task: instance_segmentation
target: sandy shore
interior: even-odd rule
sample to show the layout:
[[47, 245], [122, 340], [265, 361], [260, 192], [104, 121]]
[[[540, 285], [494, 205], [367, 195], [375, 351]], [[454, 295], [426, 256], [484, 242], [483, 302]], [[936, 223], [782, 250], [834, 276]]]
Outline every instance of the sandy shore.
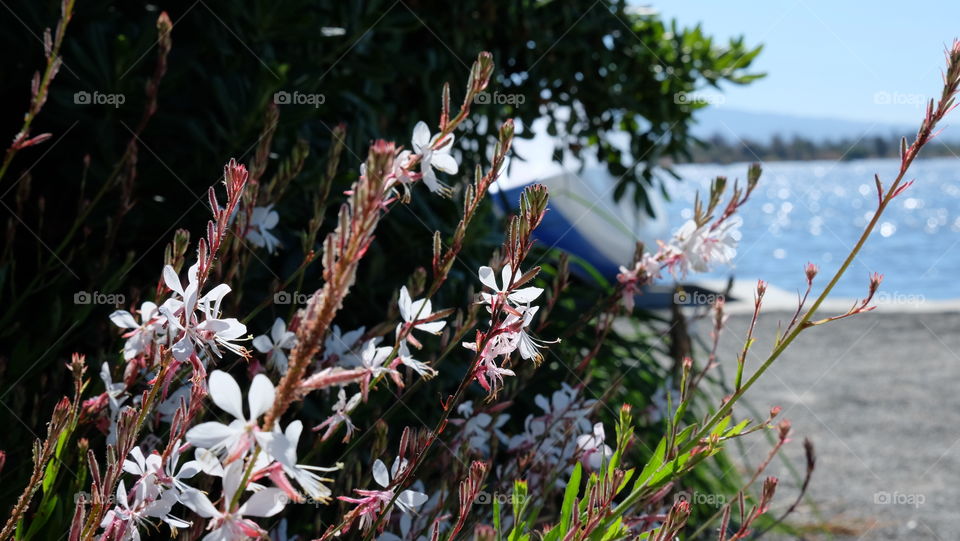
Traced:
[[[892, 539], [939, 540], [956, 539], [960, 526], [960, 312], [952, 310], [956, 303], [937, 307], [921, 304], [915, 307], [887, 306], [867, 314], [806, 331], [748, 394], [751, 404], [762, 412], [775, 405], [783, 406], [781, 417], [793, 421], [794, 441], [787, 445], [786, 455], [803, 470], [802, 438], [812, 438], [819, 458], [809, 494], [814, 505], [805, 502], [791, 520], [794, 524], [815, 530], [826, 526], [836, 532], [833, 536], [820, 533], [805, 534], [803, 539]], [[747, 372], [756, 367], [770, 347], [778, 322], [790, 317], [786, 312], [771, 312], [761, 317]], [[722, 359], [732, 360], [741, 345], [750, 317], [743, 309], [731, 316], [721, 343]], [[797, 495], [797, 485], [778, 458], [768, 472], [782, 479], [777, 501], [783, 510]], [[771, 448], [763, 437], [748, 439], [748, 463], [756, 464]], [[706, 322], [700, 322], [698, 332], [707, 332]]]

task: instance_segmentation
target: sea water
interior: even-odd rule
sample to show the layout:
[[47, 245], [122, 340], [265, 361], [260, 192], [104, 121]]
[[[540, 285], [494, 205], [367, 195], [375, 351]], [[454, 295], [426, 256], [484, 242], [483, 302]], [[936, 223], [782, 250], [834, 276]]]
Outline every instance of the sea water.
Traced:
[[[878, 206], [874, 173], [888, 186], [899, 170], [899, 159], [845, 161], [767, 162], [759, 186], [740, 213], [744, 221], [735, 266], [710, 273], [712, 278], [763, 279], [774, 285], [792, 291], [805, 286], [803, 267], [808, 261], [820, 265], [821, 272], [814, 286], [823, 286], [846, 257]], [[877, 272], [885, 274], [880, 294], [888, 301], [915, 302], [924, 300], [960, 298], [960, 158], [916, 159], [905, 180], [916, 179], [915, 183], [890, 204], [866, 245], [835, 289], [835, 296], [855, 298], [865, 294], [870, 273]], [[672, 195], [666, 214], [676, 226], [690, 216], [696, 190], [705, 192], [712, 178], [720, 175], [744, 181], [747, 164], [719, 165], [681, 165], [677, 169], [684, 181], [668, 185]]]

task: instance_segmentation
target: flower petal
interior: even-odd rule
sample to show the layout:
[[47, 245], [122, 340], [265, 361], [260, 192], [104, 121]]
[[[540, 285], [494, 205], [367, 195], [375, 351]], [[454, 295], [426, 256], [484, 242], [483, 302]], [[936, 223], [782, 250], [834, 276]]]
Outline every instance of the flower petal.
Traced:
[[242, 398], [240, 388], [235, 379], [224, 371], [216, 370], [211, 373], [209, 380], [209, 389], [211, 397], [215, 404], [221, 409], [231, 414], [237, 419], [245, 419], [242, 406]]
[[424, 504], [429, 498], [426, 494], [410, 490], [404, 490], [398, 497], [398, 503], [412, 510], [414, 510]]
[[216, 446], [225, 440], [237, 434], [239, 431], [229, 426], [219, 422], [213, 421], [200, 424], [190, 429], [186, 434], [187, 441], [196, 446], [205, 449]]
[[419, 300], [412, 302], [409, 308], [410, 322], [414, 319], [422, 319], [431, 315], [432, 305], [429, 299], [419, 299]]
[[270, 339], [265, 335], [260, 335], [255, 338], [252, 342], [253, 347], [262, 353], [266, 353], [270, 352], [273, 348], [273, 344]]
[[172, 348], [172, 352], [175, 359], [181, 362], [186, 362], [195, 351], [194, 343], [188, 334], [185, 333], [183, 337], [177, 342], [176, 342]]
[[122, 310], [117, 310], [109, 315], [109, 319], [117, 326], [121, 328], [138, 328], [139, 326], [133, 316], [128, 311]]
[[207, 496], [198, 490], [188, 490], [180, 495], [180, 502], [204, 518], [213, 518], [219, 514], [218, 510], [214, 507]]
[[232, 290], [230, 286], [226, 284], [219, 284], [206, 293], [200, 300], [201, 303], [208, 303], [213, 302], [216, 307], [224, 296]]
[[263, 374], [258, 374], [254, 379], [248, 393], [248, 399], [251, 412], [251, 420], [255, 420], [267, 411], [273, 405], [275, 394], [275, 389], [268, 377]]
[[228, 318], [224, 319], [207, 319], [196, 328], [213, 332], [219, 338], [225, 340], [232, 340], [240, 337], [246, 333], [246, 326], [238, 321], [236, 318]]
[[386, 488], [389, 484], [389, 476], [387, 468], [383, 462], [379, 458], [373, 463], [372, 472], [374, 479], [381, 487]]
[[537, 298], [542, 294], [543, 290], [542, 288], [534, 287], [525, 287], [512, 292], [508, 295], [508, 299], [519, 304], [526, 304], [531, 302]]
[[162, 274], [164, 282], [168, 288], [177, 293], [182, 297], [185, 295], [179, 278], [174, 268], [170, 265], [165, 265]]
[[411, 307], [412, 301], [407, 289], [404, 285], [399, 292], [398, 305], [402, 318], [408, 323], [412, 321], [412, 317], [416, 314], [412, 312]]
[[281, 489], [271, 487], [259, 491], [253, 494], [238, 510], [238, 514], [249, 516], [262, 517], [270, 517], [282, 511], [289, 499]]
[[432, 155], [431, 164], [434, 168], [449, 174], [456, 174], [458, 171], [458, 164], [455, 158], [451, 155], [447, 153], [436, 152]]
[[272, 326], [271, 331], [271, 337], [274, 343], [278, 344], [282, 341], [284, 336], [286, 332], [286, 326], [284, 320], [281, 318], [276, 318]]
[[434, 334], [439, 334], [440, 332], [445, 326], [447, 322], [445, 321], [434, 321], [416, 325], [417, 329]]
[[430, 140], [430, 133], [429, 128], [425, 122], [419, 121], [416, 125], [413, 132], [412, 141], [413, 147], [415, 152], [420, 153], [425, 146], [429, 144]]
[[507, 264], [502, 268], [501, 273], [501, 277], [503, 290], [507, 290], [512, 284], [514, 277], [514, 273], [510, 264]]
[[497, 285], [495, 276], [494, 272], [492, 268], [487, 266], [481, 266], [478, 273], [480, 281], [486, 286], [491, 289], [495, 291], [500, 291]]
[[242, 490], [240, 487], [245, 466], [242, 460], [237, 460], [228, 465], [225, 469], [222, 481], [222, 491], [225, 497], [229, 499], [234, 497], [238, 490]]
[[[279, 220], [279, 216], [277, 212], [271, 209], [266, 215], [264, 219], [260, 224], [261, 228], [268, 229], [272, 229], [278, 224]], [[272, 207], [271, 204], [268, 208]]]

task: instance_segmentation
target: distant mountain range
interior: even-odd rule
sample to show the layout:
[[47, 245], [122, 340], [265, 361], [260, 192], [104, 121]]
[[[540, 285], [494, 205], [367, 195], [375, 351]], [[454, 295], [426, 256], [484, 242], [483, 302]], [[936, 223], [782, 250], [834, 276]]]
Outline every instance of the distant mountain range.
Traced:
[[[784, 114], [751, 112], [726, 108], [719, 106], [705, 108], [696, 113], [697, 122], [693, 127], [693, 134], [702, 138], [708, 138], [719, 134], [727, 139], [741, 138], [756, 141], [767, 141], [776, 134], [788, 140], [795, 135], [815, 141], [835, 141], [841, 139], [856, 139], [862, 137], [886, 137], [915, 134], [916, 126], [827, 118], [803, 117]], [[960, 130], [951, 130], [943, 134], [946, 139], [953, 141], [960, 140]]]

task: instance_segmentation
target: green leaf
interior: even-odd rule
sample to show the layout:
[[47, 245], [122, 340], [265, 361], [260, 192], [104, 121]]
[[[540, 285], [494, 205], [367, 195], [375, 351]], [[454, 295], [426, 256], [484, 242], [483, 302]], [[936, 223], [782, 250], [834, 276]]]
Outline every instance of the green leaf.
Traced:
[[666, 447], [667, 441], [665, 437], [660, 440], [653, 454], [644, 467], [637, 479], [637, 487], [643, 484], [661, 465], [663, 463], [666, 452]]
[[740, 434], [750, 423], [750, 419], [745, 419], [739, 423], [735, 426], [729, 429], [723, 436], [727, 438], [733, 437]]
[[56, 507], [59, 501], [57, 495], [53, 494], [49, 498], [45, 497], [42, 502], [36, 513], [32, 516], [30, 525], [22, 539], [26, 541], [34, 537], [42, 528], [46, 524]]
[[572, 520], [572, 516], [574, 509], [574, 503], [579, 493], [580, 484], [582, 472], [582, 465], [578, 461], [572, 473], [565, 490], [561, 512], [561, 516], [560, 525], [561, 531], [566, 532], [569, 530]]

